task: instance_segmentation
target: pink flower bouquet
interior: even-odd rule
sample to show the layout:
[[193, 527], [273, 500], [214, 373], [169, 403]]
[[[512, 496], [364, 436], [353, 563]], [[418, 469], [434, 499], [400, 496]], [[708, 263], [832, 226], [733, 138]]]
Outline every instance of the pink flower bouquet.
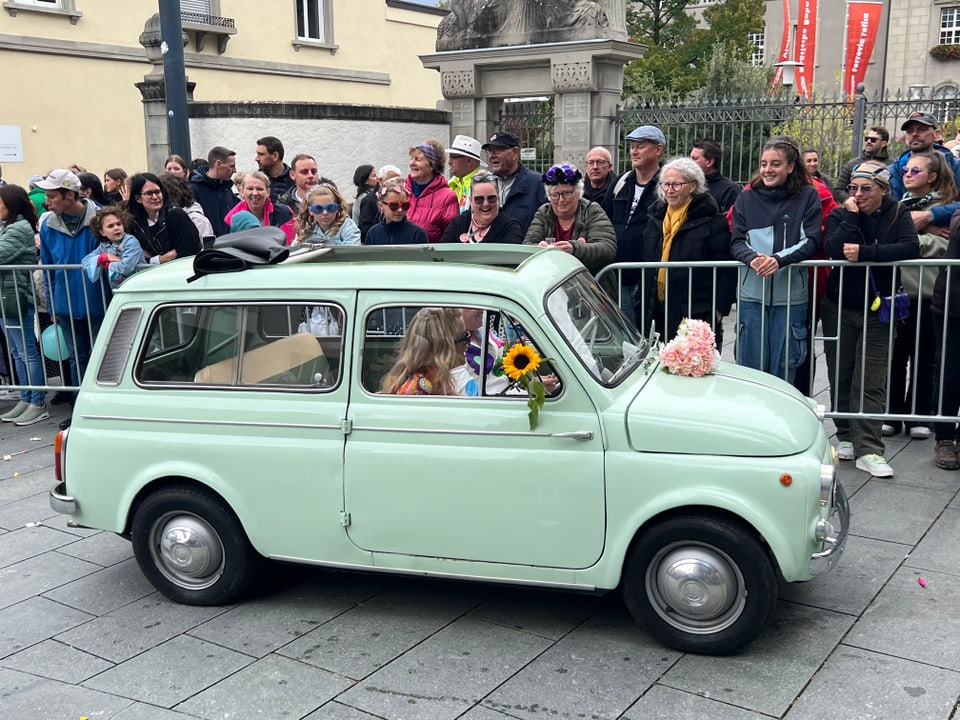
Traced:
[[715, 336], [708, 322], [686, 318], [680, 324], [676, 337], [662, 347], [659, 352], [659, 358], [668, 373], [693, 377], [702, 377], [712, 371], [716, 358]]

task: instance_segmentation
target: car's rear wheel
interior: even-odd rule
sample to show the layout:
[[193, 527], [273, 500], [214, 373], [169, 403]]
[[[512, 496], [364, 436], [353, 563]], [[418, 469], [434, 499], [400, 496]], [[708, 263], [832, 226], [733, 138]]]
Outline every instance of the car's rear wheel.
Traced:
[[674, 517], [649, 528], [635, 543], [624, 566], [623, 591], [626, 604], [632, 615], [660, 642], [680, 650], [705, 654], [727, 654], [737, 651], [755, 639], [774, 611], [777, 598], [776, 570], [768, 553], [755, 535], [734, 522], [703, 516]]
[[145, 498], [134, 513], [131, 537], [135, 556], [143, 572], [154, 586], [171, 600], [192, 605], [216, 605], [228, 603], [243, 595], [249, 588], [260, 570], [262, 559], [252, 548], [237, 518], [223, 500], [208, 491], [191, 487], [178, 486], [161, 489]]

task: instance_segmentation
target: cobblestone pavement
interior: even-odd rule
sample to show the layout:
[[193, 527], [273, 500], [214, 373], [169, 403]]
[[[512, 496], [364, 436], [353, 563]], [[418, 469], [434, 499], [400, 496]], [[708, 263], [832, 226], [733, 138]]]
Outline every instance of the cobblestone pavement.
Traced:
[[[597, 718], [696, 720], [954, 719], [960, 691], [960, 494], [960, 474], [938, 470], [932, 463], [933, 442], [888, 437], [888, 456], [897, 473], [893, 479], [873, 479], [844, 462], [840, 476], [853, 505], [852, 536], [838, 569], [809, 583], [783, 588], [775, 620], [756, 642], [735, 657], [717, 658], [683, 654], [655, 644], [628, 616], [616, 592], [604, 597], [283, 566], [254, 599], [229, 607], [201, 608], [176, 605], [155, 592], [139, 571], [128, 542], [108, 533], [71, 528], [48, 507], [47, 493], [54, 483], [52, 442], [65, 410], [55, 408], [51, 420], [26, 428], [0, 426], [0, 452], [14, 455], [0, 464], [0, 714], [9, 720], [169, 720], [195, 718], [349, 720], [462, 718], [466, 720]], [[109, 461], [109, 438], [104, 438], [104, 463]]]

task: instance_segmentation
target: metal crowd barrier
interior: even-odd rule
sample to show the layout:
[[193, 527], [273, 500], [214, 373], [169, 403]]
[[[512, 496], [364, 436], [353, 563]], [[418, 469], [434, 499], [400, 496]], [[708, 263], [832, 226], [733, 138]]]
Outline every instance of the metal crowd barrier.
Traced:
[[[839, 368], [829, 380], [827, 416], [833, 418], [860, 419], [878, 419], [911, 423], [960, 422], [960, 409], [943, 406], [943, 380], [937, 373], [932, 414], [918, 414], [916, 392], [911, 395], [909, 412], [893, 412], [889, 390], [894, 351], [894, 340], [899, 324], [893, 321], [887, 327], [886, 389], [882, 412], [836, 412]], [[960, 271], [960, 261], [933, 258], [893, 263], [850, 262], [831, 260], [812, 260], [795, 264], [808, 269], [808, 287], [816, 288], [829, 272], [840, 272], [839, 306], [843, 306], [844, 297], [843, 274], [853, 269], [874, 267], [913, 268], [918, 277], [916, 290], [919, 298], [932, 294], [932, 280], [924, 275], [923, 268], [943, 269], [947, 276], [945, 307], [951, 306], [950, 287], [952, 274]], [[630, 303], [624, 296], [623, 271], [667, 269], [667, 282], [663, 304], [669, 308], [671, 303], [669, 278], [671, 273], [688, 273], [687, 283], [690, 290], [685, 298], [673, 298], [673, 302], [680, 302], [682, 307], [690, 307], [693, 293], [692, 281], [694, 270], [710, 269], [715, 290], [719, 271], [734, 268], [737, 272], [744, 267], [738, 260], [712, 262], [644, 262], [611, 264], [596, 275], [599, 281], [609, 274], [616, 276], [619, 293], [617, 300], [622, 308]], [[836, 335], [827, 335], [819, 323], [821, 299], [810, 292], [808, 306], [808, 354], [822, 355], [826, 343], [840, 343], [840, 326]], [[917, 361], [921, 337], [925, 329], [936, 329], [924, 324], [924, 317], [917, 317], [909, 363], [908, 387], [917, 388], [919, 367]], [[639, 319], [647, 318], [650, 311], [646, 301], [651, 296], [649, 282], [654, 273], [641, 273], [636, 288], [636, 314]], [[737, 332], [737, 311], [742, 286], [736, 282], [736, 302], [723, 326], [733, 327], [733, 337], [725, 337], [723, 351], [735, 345]], [[860, 347], [861, 361], [859, 408], [864, 406], [864, 383], [867, 346]], [[807, 380], [812, 395], [822, 395], [813, 391], [816, 378], [817, 357], [811, 357]], [[872, 310], [873, 295], [868, 284], [862, 303], [864, 321]], [[933, 314], [926, 322], [936, 321], [945, 336], [947, 328], [947, 316], [943, 316], [942, 325]], [[893, 295], [898, 287], [877, 287], [880, 295]], [[665, 340], [674, 333], [675, 329], [656, 328]], [[943, 367], [946, 353], [944, 348], [936, 360], [936, 368]], [[795, 280], [792, 274], [787, 274], [787, 297]], [[916, 317], [919, 303], [912, 297], [910, 311]], [[785, 348], [784, 367], [789, 366], [789, 343]], [[710, 317], [717, 317], [716, 292]], [[766, 339], [766, 329], [761, 323], [761, 338]], [[818, 322], [811, 325], [810, 318], [816, 318]], [[648, 328], [641, 325], [640, 330], [645, 333]], [[787, 310], [788, 328], [790, 314]]]
[[[943, 269], [947, 274], [946, 306], [951, 304], [949, 280], [953, 272], [959, 272], [960, 260], [924, 259], [898, 263], [848, 263], [830, 260], [812, 260], [797, 264], [812, 273], [811, 286], [816, 287], [822, 273], [841, 272], [841, 306], [843, 298], [842, 274], [851, 268], [881, 267], [916, 268], [919, 276], [917, 290], [920, 297], [932, 291], [930, 279], [922, 272], [923, 268]], [[829, 379], [828, 418], [867, 418], [909, 422], [960, 422], [960, 410], [943, 406], [943, 386], [938, 376], [935, 386], [934, 415], [918, 414], [915, 393], [908, 412], [892, 412], [890, 393], [886, 392], [883, 413], [851, 412], [835, 412], [837, 385], [836, 376]], [[0, 265], [0, 273], [11, 271], [40, 271], [45, 281], [54, 273], [65, 271], [66, 285], [75, 291], [79, 282], [85, 307], [81, 309], [68, 302], [71, 327], [74, 334], [94, 334], [88, 311], [92, 292], [99, 292], [105, 307], [109, 295], [104, 287], [87, 282], [80, 265]], [[605, 268], [598, 274], [598, 280], [609, 274], [615, 274], [620, 295], [617, 299], [624, 307], [622, 271], [666, 268], [668, 280], [663, 304], [669, 309], [671, 302], [691, 303], [692, 287], [686, 298], [670, 298], [669, 279], [671, 273], [686, 272], [690, 281], [694, 270], [710, 269], [714, 288], [720, 271], [737, 272], [743, 265], [737, 261], [680, 263], [672, 262], [615, 263]], [[54, 391], [79, 389], [70, 379], [68, 364], [65, 360], [59, 363], [60, 382], [55, 381], [56, 375], [50, 372], [55, 363], [45, 362], [43, 384], [21, 384], [14, 376], [14, 363], [9, 347], [5, 342], [1, 356], [12, 384], [0, 387], [0, 391], [37, 390]], [[39, 344], [41, 332], [50, 318], [45, 291], [36, 283], [31, 283], [30, 295], [35, 317], [33, 335]], [[811, 325], [808, 337], [808, 353], [821, 355], [826, 344], [840, 341], [839, 335], [827, 335], [817, 326]], [[916, 388], [918, 377], [917, 354], [924, 325], [921, 316], [916, 324], [910, 361], [909, 385]], [[638, 293], [641, 301], [637, 308], [639, 317], [646, 317], [649, 274], [641, 272]], [[898, 326], [892, 322], [888, 327], [889, 339], [886, 365], [888, 384], [893, 363], [893, 340]], [[0, 317], [7, 333], [19, 330], [23, 317], [8, 317], [0, 307]], [[814, 293], [808, 306], [809, 316], [818, 319], [820, 301]], [[808, 371], [811, 394], [822, 394], [813, 391], [817, 364], [813, 357]], [[863, 297], [863, 316], [871, 312], [872, 295]], [[737, 329], [735, 304], [725, 325]], [[722, 349], [726, 355], [735, 340], [727, 335]], [[894, 294], [896, 287], [877, 288], [882, 295]], [[945, 351], [941, 351], [936, 367], [943, 367]], [[793, 276], [787, 275], [787, 295], [794, 281]], [[736, 282], [736, 301], [740, 300], [740, 283]], [[716, 293], [710, 317], [716, 317]], [[662, 336], [673, 333], [668, 329], [658, 328]], [[911, 312], [916, 313], [918, 303], [912, 299]], [[946, 317], [940, 331], [946, 333]], [[765, 337], [766, 328], [761, 325], [761, 337]], [[863, 360], [866, 356], [865, 345], [861, 350]], [[788, 354], [783, 365], [790, 365]], [[864, 399], [861, 390], [860, 407]]]

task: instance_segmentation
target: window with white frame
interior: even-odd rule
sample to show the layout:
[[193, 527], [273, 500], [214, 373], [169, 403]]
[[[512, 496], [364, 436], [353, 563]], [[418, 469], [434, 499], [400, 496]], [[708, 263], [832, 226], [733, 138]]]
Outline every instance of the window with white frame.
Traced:
[[941, 8], [940, 15], [940, 25], [939, 44], [943, 45], [960, 44], [960, 7], [954, 6]]
[[19, 11], [29, 12], [33, 11], [68, 16], [72, 25], [76, 23], [84, 14], [77, 10], [75, 0], [4, 0], [2, 6], [11, 17], [16, 17]]
[[763, 66], [765, 59], [765, 34], [761, 32], [748, 33], [748, 40], [752, 48], [750, 61], [753, 66]]
[[332, 6], [332, 0], [296, 0], [296, 34], [298, 39], [310, 41], [320, 44], [333, 45]]

